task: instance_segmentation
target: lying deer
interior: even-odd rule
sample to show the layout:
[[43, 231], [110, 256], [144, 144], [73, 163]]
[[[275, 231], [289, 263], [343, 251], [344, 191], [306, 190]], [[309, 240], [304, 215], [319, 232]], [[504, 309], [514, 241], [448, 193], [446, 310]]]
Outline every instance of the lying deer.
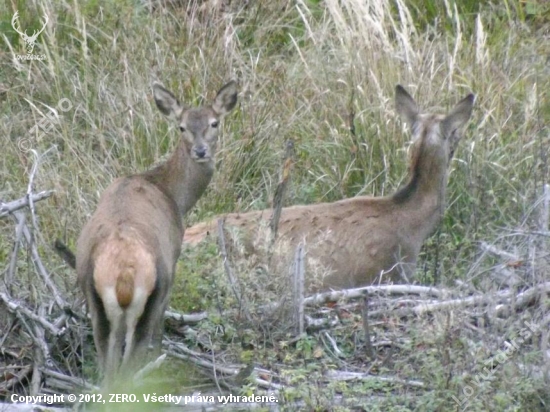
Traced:
[[[306, 245], [308, 266], [317, 265], [326, 268], [327, 275], [316, 284], [313, 279], [306, 277], [307, 289], [314, 291], [365, 286], [382, 280], [382, 275], [387, 275], [392, 281], [407, 280], [413, 274], [420, 249], [424, 241], [442, 218], [447, 180], [447, 170], [455, 148], [461, 136], [460, 130], [470, 118], [474, 101], [474, 94], [467, 95], [447, 116], [428, 114], [421, 114], [416, 103], [403, 87], [397, 85], [396, 90], [396, 110], [411, 128], [414, 142], [411, 149], [410, 169], [408, 183], [393, 195], [384, 197], [357, 197], [330, 203], [294, 206], [283, 208], [279, 223], [278, 242], [287, 242], [286, 253], [294, 251], [300, 241]], [[271, 210], [223, 215], [226, 227], [234, 227], [245, 236], [245, 245], [250, 246], [250, 235], [270, 218]], [[216, 219], [186, 229], [184, 243], [193, 245], [201, 241], [210, 233], [216, 234]]]
[[155, 102], [162, 113], [175, 119], [183, 136], [176, 149], [166, 162], [149, 171], [115, 180], [102, 195], [94, 214], [84, 227], [77, 242], [76, 265], [79, 285], [83, 291], [91, 314], [94, 338], [100, 365], [107, 384], [120, 371], [136, 368], [151, 354], [160, 351], [163, 329], [163, 317], [172, 287], [176, 262], [180, 253], [183, 235], [182, 217], [193, 207], [205, 190], [213, 174], [217, 138], [222, 118], [236, 106], [237, 96], [236, 83], [230, 82], [220, 90], [211, 106], [188, 108], [182, 106], [173, 94], [158, 84], [153, 85]]

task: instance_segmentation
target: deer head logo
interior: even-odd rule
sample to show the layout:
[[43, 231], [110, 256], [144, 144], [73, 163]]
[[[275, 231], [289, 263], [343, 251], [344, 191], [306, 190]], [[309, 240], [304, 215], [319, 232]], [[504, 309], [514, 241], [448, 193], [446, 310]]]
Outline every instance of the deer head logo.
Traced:
[[18, 11], [16, 11], [12, 19], [12, 26], [17, 33], [20, 34], [25, 43], [25, 47], [28, 54], [32, 54], [38, 35], [43, 32], [48, 22], [48, 16], [44, 15], [44, 20], [43, 26], [38, 32], [34, 31], [32, 36], [28, 36], [26, 33], [21, 30], [18, 19], [19, 18]]

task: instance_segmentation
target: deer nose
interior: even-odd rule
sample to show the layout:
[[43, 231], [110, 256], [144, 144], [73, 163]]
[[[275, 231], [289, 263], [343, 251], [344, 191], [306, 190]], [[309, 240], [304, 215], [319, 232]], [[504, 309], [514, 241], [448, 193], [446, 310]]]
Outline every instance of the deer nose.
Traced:
[[194, 149], [195, 153], [198, 158], [204, 158], [207, 152], [207, 148], [204, 146], [199, 146]]

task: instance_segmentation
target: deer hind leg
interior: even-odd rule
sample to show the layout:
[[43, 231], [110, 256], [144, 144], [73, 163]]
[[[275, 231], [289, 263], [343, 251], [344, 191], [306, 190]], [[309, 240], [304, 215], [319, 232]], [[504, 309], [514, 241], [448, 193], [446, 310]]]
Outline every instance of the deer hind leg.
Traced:
[[136, 334], [136, 328], [142, 317], [146, 315], [146, 309], [147, 303], [150, 297], [146, 297], [146, 292], [139, 288], [134, 291], [134, 297], [132, 303], [125, 310], [125, 330], [126, 332], [124, 338], [124, 353], [122, 363], [124, 365], [130, 364], [136, 351], [136, 342], [140, 342]]
[[124, 327], [124, 322], [125, 314], [123, 309], [119, 306], [114, 288], [108, 288], [103, 291], [103, 296], [102, 300], [106, 317], [110, 327], [109, 331], [106, 351], [104, 372], [106, 381], [110, 381], [116, 374], [121, 366], [123, 345]]
[[155, 358], [160, 354], [164, 327], [164, 314], [170, 298], [170, 291], [173, 281], [173, 272], [168, 271], [163, 264], [157, 263], [156, 268], [157, 273], [156, 282], [154, 290], [149, 297], [143, 314], [136, 328], [136, 352], [139, 356], [149, 360]]
[[88, 309], [91, 316], [94, 340], [97, 353], [99, 366], [102, 373], [105, 374], [107, 366], [107, 358], [108, 343], [110, 327], [101, 298], [100, 298], [93, 286], [91, 292], [87, 300], [89, 302]]

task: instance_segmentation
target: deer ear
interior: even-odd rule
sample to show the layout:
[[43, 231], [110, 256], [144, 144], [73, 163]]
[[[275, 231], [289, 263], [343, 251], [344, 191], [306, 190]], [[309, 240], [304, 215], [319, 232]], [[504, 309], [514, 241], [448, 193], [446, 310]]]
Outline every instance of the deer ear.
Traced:
[[415, 101], [410, 95], [401, 85], [397, 85], [395, 91], [396, 92], [395, 99], [396, 110], [402, 118], [409, 126], [412, 129], [418, 118], [419, 111], [417, 105]]
[[237, 83], [234, 81], [230, 81], [218, 91], [217, 95], [212, 105], [212, 109], [219, 115], [222, 116], [233, 110], [236, 105], [237, 101]]
[[175, 118], [179, 117], [184, 109], [178, 100], [173, 94], [158, 83], [153, 83], [153, 91], [155, 102], [157, 106], [162, 113], [167, 116], [171, 116]]
[[468, 96], [461, 100], [445, 118], [441, 124], [441, 129], [442, 133], [446, 138], [451, 136], [456, 130], [464, 126], [471, 116], [475, 99], [475, 94], [469, 94]]

